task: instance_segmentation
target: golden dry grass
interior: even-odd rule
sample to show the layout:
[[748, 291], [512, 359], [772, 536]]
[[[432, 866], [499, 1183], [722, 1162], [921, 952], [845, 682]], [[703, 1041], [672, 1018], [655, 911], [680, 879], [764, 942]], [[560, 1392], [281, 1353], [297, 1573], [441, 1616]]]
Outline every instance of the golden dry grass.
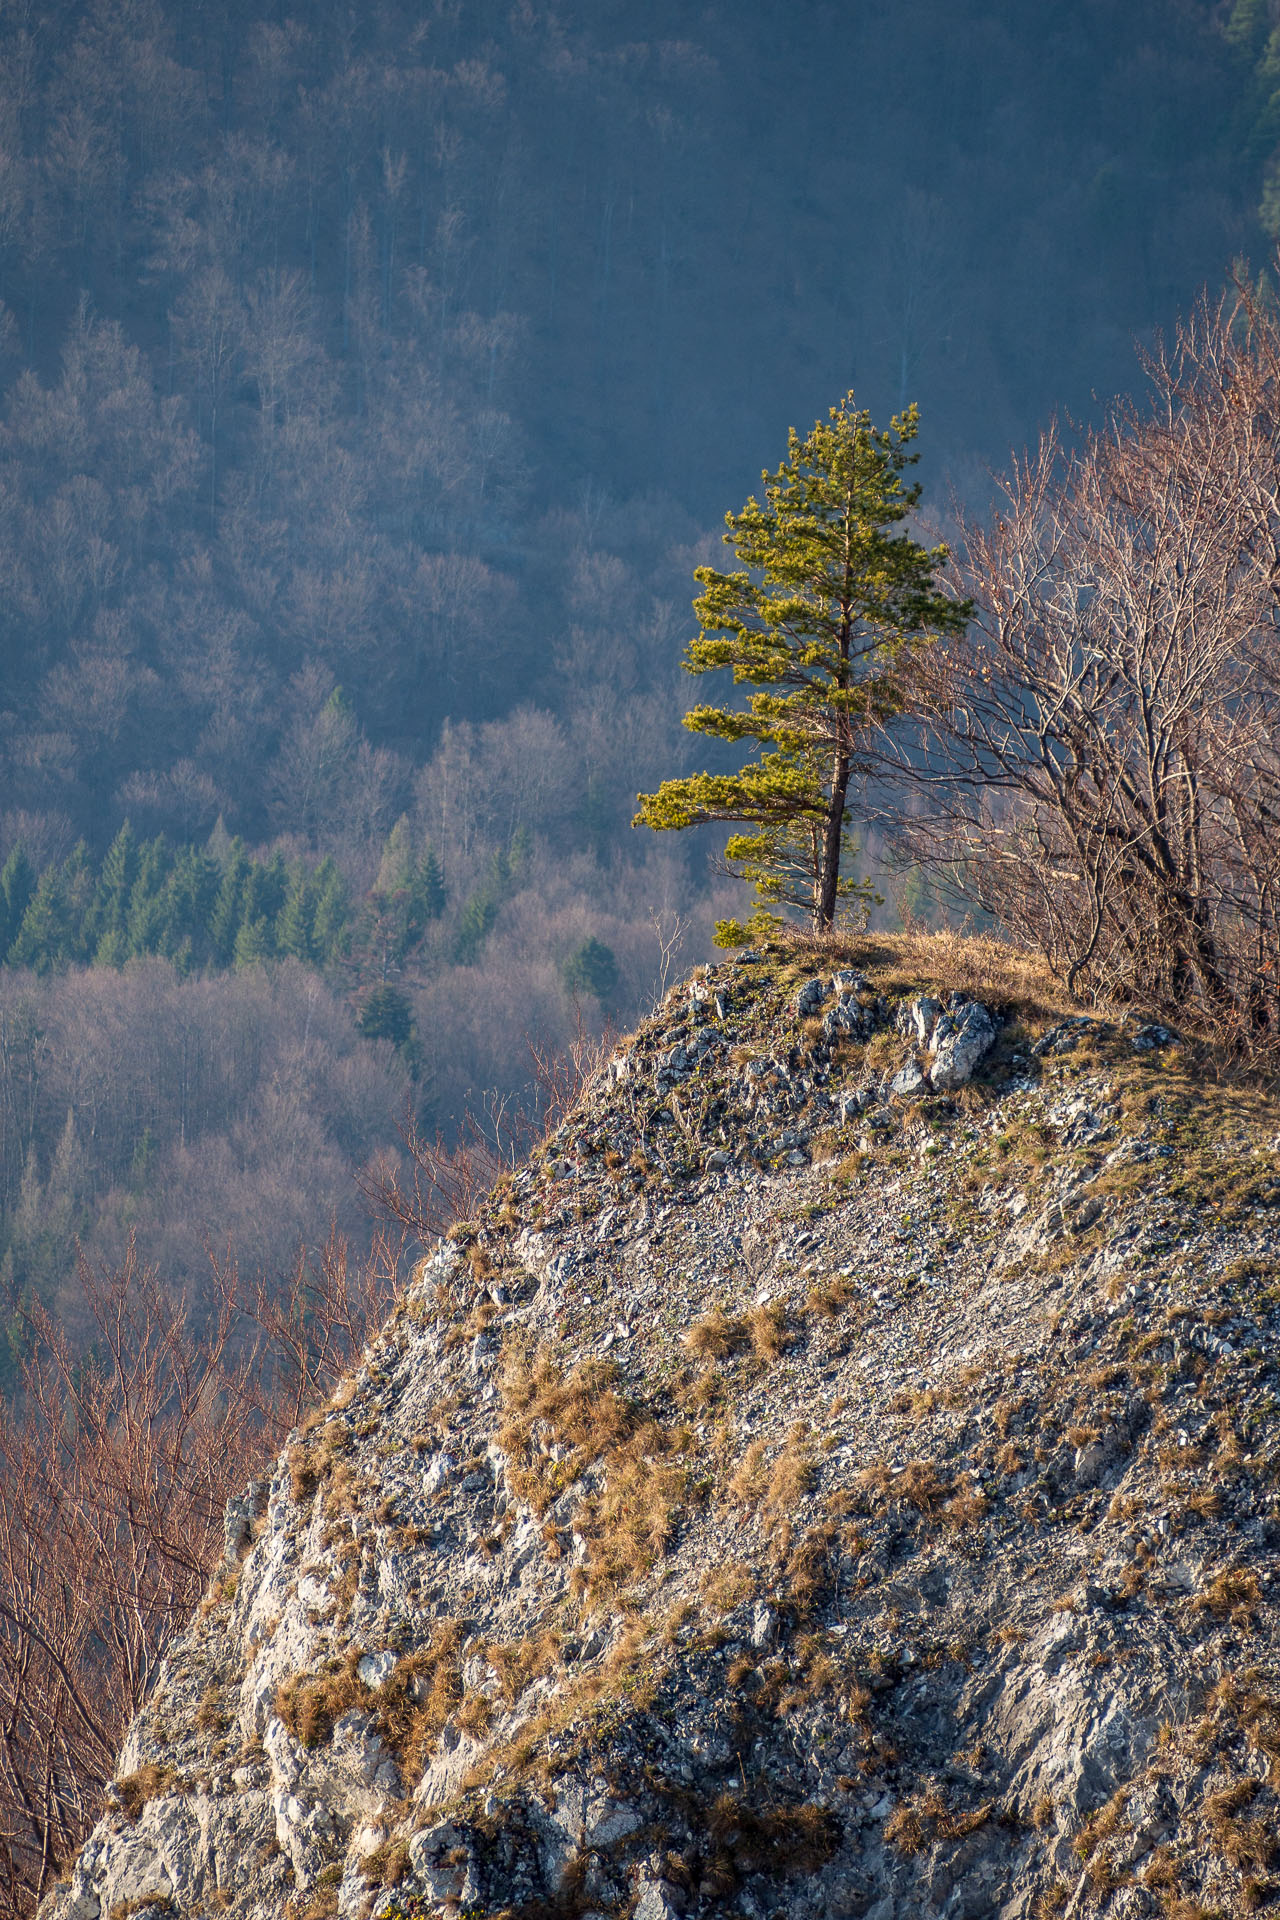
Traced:
[[164, 1795], [176, 1787], [178, 1776], [171, 1766], [154, 1762], [147, 1762], [133, 1773], [115, 1782], [115, 1792], [123, 1811], [130, 1820], [136, 1820], [147, 1803]]
[[968, 935], [946, 930], [934, 933], [883, 933], [814, 935], [800, 930], [787, 937], [786, 950], [797, 962], [816, 968], [856, 967], [870, 976], [874, 985], [890, 992], [927, 988], [935, 993], [958, 990], [1001, 1003], [1016, 1003], [1025, 1014], [1051, 1021], [1078, 1011], [1041, 956], [986, 935]]
[[716, 1308], [702, 1316], [689, 1327], [684, 1336], [684, 1344], [693, 1355], [705, 1361], [726, 1359], [744, 1350], [751, 1340], [751, 1331], [744, 1319], [727, 1315], [722, 1309]]

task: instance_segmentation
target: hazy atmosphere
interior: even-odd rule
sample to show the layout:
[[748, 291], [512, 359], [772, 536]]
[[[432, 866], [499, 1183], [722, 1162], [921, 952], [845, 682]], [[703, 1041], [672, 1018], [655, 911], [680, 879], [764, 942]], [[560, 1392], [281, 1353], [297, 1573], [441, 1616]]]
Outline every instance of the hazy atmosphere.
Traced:
[[1068, 432], [1142, 377], [1133, 352], [1243, 258], [1266, 260], [1276, 203], [1269, 9], [1260, 0], [826, 6], [440, 4], [283, 7], [103, 0], [98, 5], [6, 5], [0, 18], [0, 950], [0, 1253], [5, 1307], [59, 1299], [76, 1242], [115, 1258], [131, 1231], [173, 1285], [190, 1285], [229, 1238], [250, 1270], [277, 1271], [335, 1215], [360, 1235], [353, 1172], [394, 1140], [407, 1106], [445, 1130], [530, 1080], [529, 1051], [646, 1006], [672, 939], [682, 966], [707, 953], [711, 921], [745, 896], [713, 871], [717, 835], [659, 836], [630, 827], [637, 792], [700, 762], [681, 720], [694, 565], [718, 558], [720, 526], [801, 431], [851, 388], [876, 419], [918, 401], [925, 529], [946, 531], [952, 496], [981, 514], [997, 469], [1056, 413]]
[[0, 1920], [878, 1920], [999, 1914], [1030, 1920], [1234, 1920], [1280, 1908], [1280, 1287], [1280, 0], [0, 0]]

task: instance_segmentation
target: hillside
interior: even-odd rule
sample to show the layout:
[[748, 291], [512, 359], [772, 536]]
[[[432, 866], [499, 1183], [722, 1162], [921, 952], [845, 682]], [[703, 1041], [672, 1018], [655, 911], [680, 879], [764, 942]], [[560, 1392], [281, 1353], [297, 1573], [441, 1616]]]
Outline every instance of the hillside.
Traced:
[[1031, 970], [992, 944], [900, 939], [744, 953], [679, 988], [610, 1062], [545, 1149], [432, 1252], [350, 1383], [228, 1516], [226, 1564], [122, 1750], [111, 1806], [41, 1920], [359, 1915], [871, 1916], [1237, 1914], [1280, 1903], [1280, 1396], [1279, 1111], [1270, 1096], [1221, 1080], [1169, 1029], [1073, 1014]]

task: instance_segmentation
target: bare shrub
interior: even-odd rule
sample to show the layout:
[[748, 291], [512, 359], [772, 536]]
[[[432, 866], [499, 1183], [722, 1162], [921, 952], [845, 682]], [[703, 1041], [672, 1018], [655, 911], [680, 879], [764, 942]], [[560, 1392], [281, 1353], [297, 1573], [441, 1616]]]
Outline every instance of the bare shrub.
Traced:
[[[0, 1916], [26, 1916], [72, 1857], [96, 1815], [126, 1727], [225, 1551], [225, 1502], [263, 1468], [305, 1406], [328, 1391], [362, 1345], [397, 1284], [397, 1249], [382, 1242], [369, 1265], [354, 1268], [336, 1236], [317, 1264], [300, 1260], [281, 1296], [242, 1288], [231, 1266], [216, 1270], [213, 1311], [197, 1322], [130, 1247], [118, 1268], [94, 1268], [81, 1259], [76, 1284], [92, 1340], [87, 1357], [60, 1321], [36, 1309], [17, 1411], [0, 1410]], [[125, 1805], [137, 1808], [165, 1786], [158, 1774], [125, 1782]]]

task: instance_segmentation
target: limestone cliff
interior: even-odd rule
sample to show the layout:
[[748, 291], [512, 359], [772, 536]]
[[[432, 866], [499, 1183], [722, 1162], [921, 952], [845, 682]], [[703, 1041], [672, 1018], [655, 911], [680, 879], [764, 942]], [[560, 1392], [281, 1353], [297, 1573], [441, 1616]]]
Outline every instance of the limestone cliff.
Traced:
[[1173, 1033], [1072, 1016], [992, 948], [864, 941], [857, 950], [747, 953], [679, 989], [613, 1060], [546, 1148], [424, 1259], [407, 1294], [337, 1400], [295, 1437], [272, 1478], [229, 1511], [227, 1563], [126, 1742], [108, 1811], [41, 1920], [362, 1915], [828, 1916], [1237, 1914], [1280, 1903], [1280, 1433], [1277, 1110], [1261, 1093], [1214, 1083]]

